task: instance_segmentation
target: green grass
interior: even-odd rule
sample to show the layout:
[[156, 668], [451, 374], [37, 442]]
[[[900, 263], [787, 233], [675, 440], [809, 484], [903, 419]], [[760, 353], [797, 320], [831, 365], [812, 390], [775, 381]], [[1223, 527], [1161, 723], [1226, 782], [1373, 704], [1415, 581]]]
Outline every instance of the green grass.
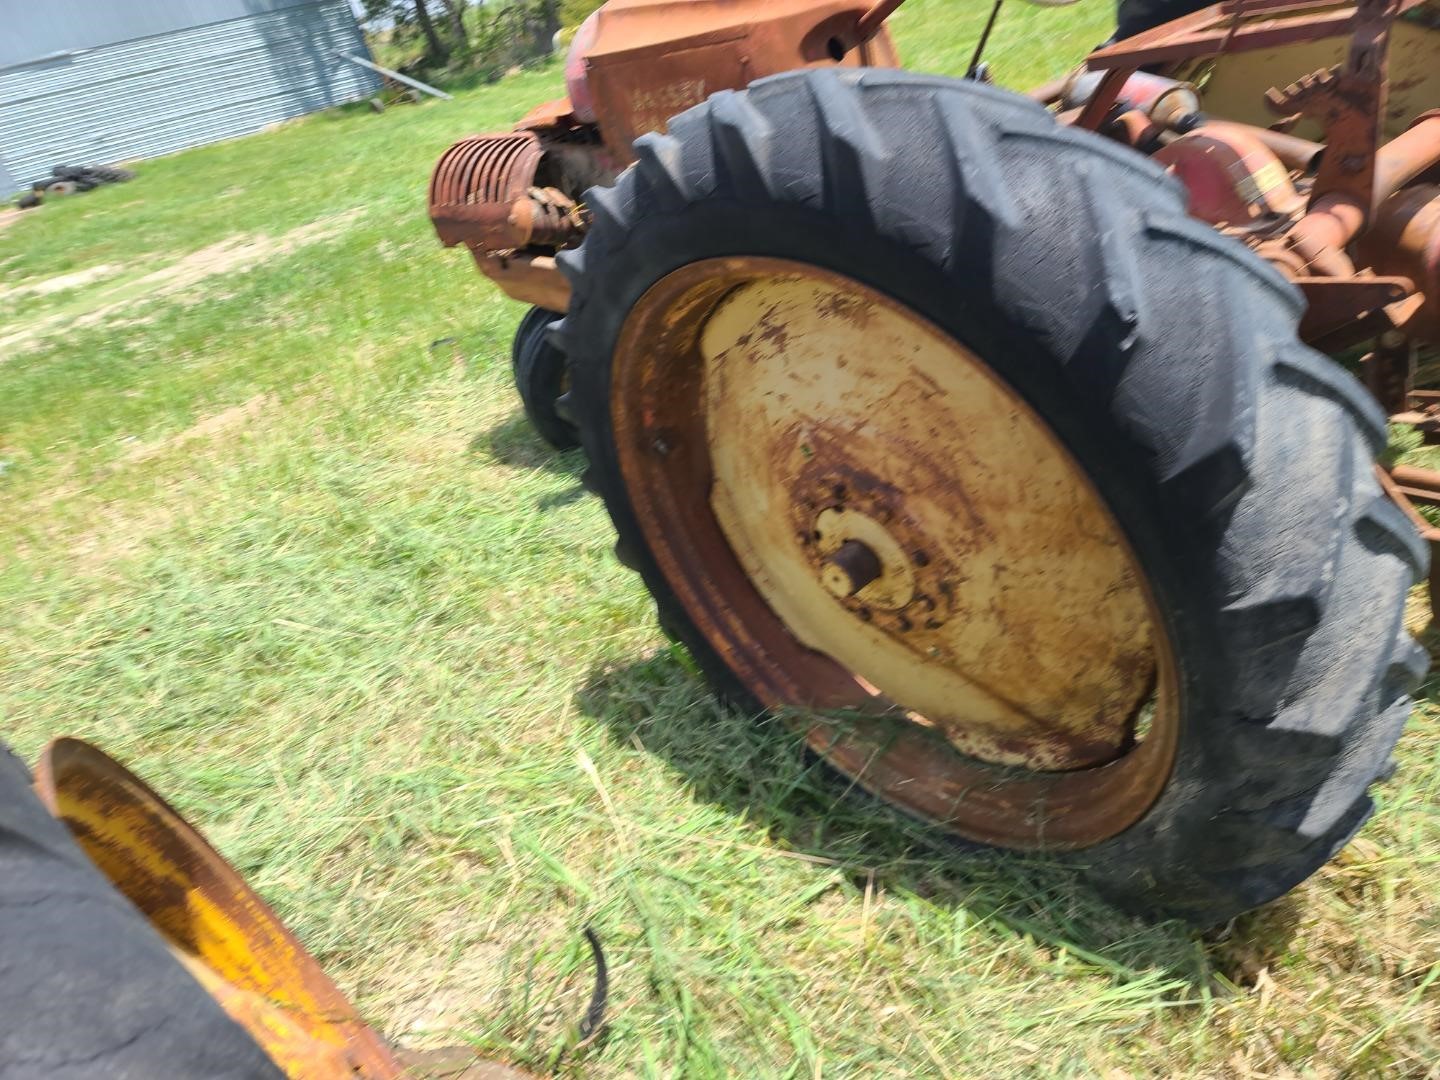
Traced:
[[[610, 952], [614, 1010], [607, 1037], [568, 1056], [565, 1071], [592, 1076], [1290, 1076], [1424, 1075], [1440, 1058], [1440, 725], [1427, 698], [1400, 747], [1401, 770], [1356, 846], [1293, 896], [1216, 936], [1133, 920], [1103, 905], [1060, 862], [963, 851], [829, 781], [782, 731], [719, 711], [683, 656], [663, 642], [640, 584], [613, 561], [604, 510], [578, 487], [579, 457], [550, 455], [524, 425], [508, 381], [508, 338], [522, 309], [494, 292], [460, 252], [439, 250], [422, 209], [429, 165], [455, 136], [506, 124], [561, 85], [555, 65], [444, 101], [374, 115], [353, 109], [142, 165], [134, 183], [47, 205], [0, 230], [0, 290], [108, 264], [109, 275], [71, 291], [6, 297], [0, 336], [30, 334], [0, 355], [0, 598], [0, 726], [27, 758], [58, 733], [94, 738], [175, 799], [283, 914], [378, 1027], [407, 1044], [468, 1040], [501, 1058], [544, 1070], [584, 1007], [590, 974], [580, 928], [594, 924]], [[1021, 86], [1056, 73], [1107, 33], [1110, 6], [1089, 1], [1063, 12], [1007, 7], [991, 55], [1001, 78]], [[911, 65], [953, 73], [966, 64], [983, 6], [912, 0], [895, 23]], [[167, 266], [239, 236], [262, 255], [165, 293]]]

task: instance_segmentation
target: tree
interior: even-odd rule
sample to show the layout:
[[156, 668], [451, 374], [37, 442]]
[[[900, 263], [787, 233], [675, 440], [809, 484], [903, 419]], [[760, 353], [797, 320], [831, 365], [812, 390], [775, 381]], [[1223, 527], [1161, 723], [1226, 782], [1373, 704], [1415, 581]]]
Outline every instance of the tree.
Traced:
[[464, 0], [442, 0], [447, 14], [452, 35], [457, 46], [463, 49], [467, 47], [469, 43], [468, 37], [463, 17]]
[[[416, 26], [425, 42], [424, 63], [443, 63], [449, 56], [451, 49], [439, 33], [428, 6], [428, 0], [362, 0], [365, 22], [372, 27], [383, 29], [392, 26], [396, 39], [413, 40]], [[464, 46], [463, 35], [457, 44]]]
[[523, 47], [529, 56], [542, 56], [550, 54], [553, 50], [554, 37], [561, 28], [560, 0], [529, 0], [523, 5], [525, 33], [530, 42]]
[[464, 56], [464, 66], [499, 72], [552, 52], [555, 36], [562, 26], [571, 25], [570, 14], [573, 8], [580, 19], [602, 0], [499, 0], [475, 5], [475, 12], [466, 11], [475, 0], [361, 0], [367, 26], [409, 59], [422, 50], [419, 60], [407, 59], [401, 70], [456, 64], [456, 56]]
[[442, 64], [449, 56], [449, 50], [438, 34], [427, 7], [427, 0], [413, 0], [416, 19], [419, 24], [427, 42], [426, 60]]

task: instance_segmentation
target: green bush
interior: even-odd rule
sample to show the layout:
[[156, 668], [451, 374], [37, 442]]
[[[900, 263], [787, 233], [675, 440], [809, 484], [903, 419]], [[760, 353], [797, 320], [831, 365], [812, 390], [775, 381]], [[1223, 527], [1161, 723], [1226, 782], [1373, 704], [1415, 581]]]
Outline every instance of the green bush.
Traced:
[[590, 14], [601, 6], [604, 0], [563, 0], [561, 7], [561, 18], [562, 26], [567, 30], [573, 31]]

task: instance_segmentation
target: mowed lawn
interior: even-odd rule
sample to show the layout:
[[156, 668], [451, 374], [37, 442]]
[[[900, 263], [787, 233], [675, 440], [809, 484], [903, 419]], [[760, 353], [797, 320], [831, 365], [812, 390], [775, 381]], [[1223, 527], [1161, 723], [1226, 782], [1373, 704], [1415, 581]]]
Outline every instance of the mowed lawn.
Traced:
[[[27, 212], [0, 232], [0, 727], [27, 759], [55, 734], [95, 739], [183, 807], [279, 910], [379, 1029], [409, 1046], [469, 1042], [510, 1063], [548, 1070], [584, 1008], [592, 976], [581, 928], [593, 925], [610, 953], [612, 997], [607, 1035], [563, 1059], [566, 1076], [1429, 1076], [1440, 1060], [1440, 729], [1433, 701], [1419, 704], [1374, 819], [1342, 857], [1287, 900], [1209, 936], [1128, 918], [1101, 903], [1059, 861], [966, 851], [844, 790], [777, 727], [720, 711], [684, 656], [657, 633], [644, 589], [614, 561], [604, 509], [579, 488], [580, 455], [554, 456], [527, 430], [509, 382], [509, 337], [522, 311], [433, 238], [422, 199], [430, 165], [454, 137], [506, 125], [563, 85], [557, 64], [441, 101], [374, 115], [358, 107], [139, 166], [136, 181]], [[1092, 0], [1067, 10], [1006, 9], [990, 56], [1002, 81], [1023, 87], [1060, 72], [1109, 32], [1110, 5]], [[912, 0], [893, 23], [912, 66], [958, 74], [986, 12], [979, 2]]]

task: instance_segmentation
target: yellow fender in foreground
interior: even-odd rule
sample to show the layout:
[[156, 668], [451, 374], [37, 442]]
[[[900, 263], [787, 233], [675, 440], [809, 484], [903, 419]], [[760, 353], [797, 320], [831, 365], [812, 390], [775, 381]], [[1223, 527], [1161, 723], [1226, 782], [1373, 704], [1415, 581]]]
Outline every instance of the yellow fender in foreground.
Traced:
[[120, 893], [134, 904], [165, 939], [179, 960], [237, 1023], [249, 1033], [287, 1076], [319, 1080], [382, 1080], [407, 1075], [379, 1035], [361, 1020], [354, 1008], [295, 937], [227, 861], [158, 794], [115, 760], [82, 740], [59, 737], [45, 748], [35, 768], [35, 790], [42, 803], [66, 825], [80, 847]]

